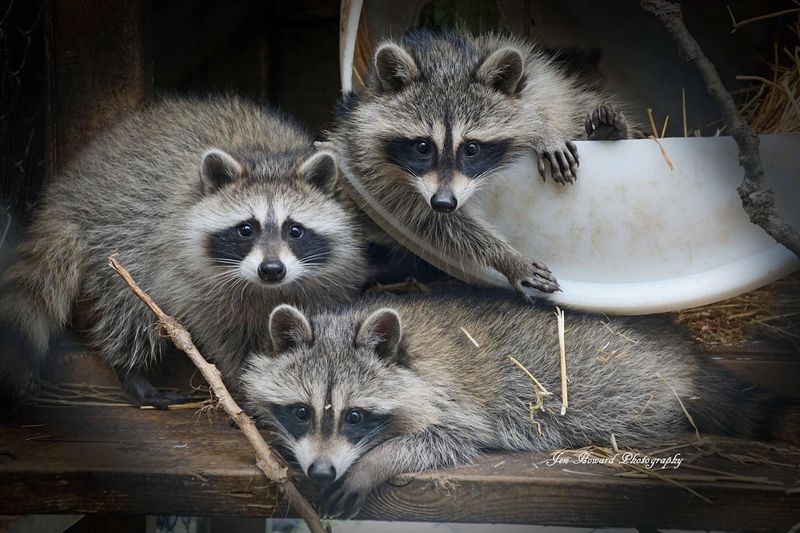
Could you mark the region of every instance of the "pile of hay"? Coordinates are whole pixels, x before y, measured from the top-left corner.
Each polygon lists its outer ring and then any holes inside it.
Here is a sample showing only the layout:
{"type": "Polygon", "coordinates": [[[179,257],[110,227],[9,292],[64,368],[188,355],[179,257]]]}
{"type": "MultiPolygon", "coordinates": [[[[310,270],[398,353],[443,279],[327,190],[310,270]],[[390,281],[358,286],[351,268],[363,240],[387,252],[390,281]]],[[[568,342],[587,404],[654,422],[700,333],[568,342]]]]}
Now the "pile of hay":
{"type": "Polygon", "coordinates": [[[747,123],[759,134],[795,134],[800,133],[800,54],[800,16],[791,27],[791,39],[795,42],[780,44],[776,42],[773,46],[773,58],[768,64],[772,74],[770,78],[761,76],[747,75],[737,76],[738,80],[753,82],[740,93],[742,97],[740,110],[747,123]]]}
{"type": "Polygon", "coordinates": [[[696,339],[706,345],[733,346],[757,338],[766,338],[790,343],[795,349],[800,350],[800,274],[795,274],[751,292],[710,305],[682,311],[676,314],[677,321],[685,325],[696,339]]]}

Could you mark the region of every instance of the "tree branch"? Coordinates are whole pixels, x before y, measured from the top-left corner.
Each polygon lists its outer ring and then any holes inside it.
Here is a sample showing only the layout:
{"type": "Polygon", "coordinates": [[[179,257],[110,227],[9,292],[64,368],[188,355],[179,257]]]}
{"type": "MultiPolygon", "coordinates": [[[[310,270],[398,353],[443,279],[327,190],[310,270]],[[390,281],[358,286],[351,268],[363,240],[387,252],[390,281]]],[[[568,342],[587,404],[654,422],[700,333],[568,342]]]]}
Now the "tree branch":
{"type": "Polygon", "coordinates": [[[222,380],[221,374],[216,366],[206,361],[194,344],[189,333],[175,318],[164,313],[151,297],[140,288],[129,273],[118,261],[114,254],[109,259],[109,265],[125,282],[136,296],[144,302],[158,319],[158,324],[178,348],[187,354],[209,384],[219,403],[233,420],[255,450],[257,466],[271,482],[276,483],[290,504],[307,523],[312,533],[326,533],[318,515],[308,501],[298,490],[291,480],[288,464],[264,440],[253,421],[239,406],[232,397],[222,380]]]}
{"type": "Polygon", "coordinates": [[[739,162],[745,172],[744,179],[737,189],[743,206],[751,221],[764,229],[778,242],[800,257],[800,234],[782,219],[780,213],[776,210],[773,192],[766,183],[759,153],[759,139],[741,115],[732,97],[723,84],[715,68],[684,24],[680,5],[667,0],[641,0],[641,8],[655,17],[675,40],[681,56],[688,62],[695,66],[703,79],[709,92],[721,110],[722,117],[739,148],[739,162]]]}

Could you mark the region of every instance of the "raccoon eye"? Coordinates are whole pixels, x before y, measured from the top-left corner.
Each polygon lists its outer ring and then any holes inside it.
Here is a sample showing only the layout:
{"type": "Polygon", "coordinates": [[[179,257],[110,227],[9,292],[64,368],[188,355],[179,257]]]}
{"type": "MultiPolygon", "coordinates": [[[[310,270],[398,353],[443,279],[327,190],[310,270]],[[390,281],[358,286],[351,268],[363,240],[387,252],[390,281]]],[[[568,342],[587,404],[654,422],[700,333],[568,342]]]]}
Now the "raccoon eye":
{"type": "Polygon", "coordinates": [[[480,150],[480,145],[476,142],[471,142],[466,145],[465,150],[466,154],[469,156],[473,156],[477,154],[480,150]]]}
{"type": "Polygon", "coordinates": [[[304,229],[301,225],[297,224],[293,224],[289,229],[289,236],[294,239],[301,238],[304,234],[304,229]]]}
{"type": "Polygon", "coordinates": [[[363,417],[361,411],[353,409],[346,413],[345,417],[345,421],[349,424],[353,425],[357,424],[361,422],[363,417]]]}
{"type": "Polygon", "coordinates": [[[416,150],[421,154],[428,154],[430,151],[430,145],[431,144],[426,141],[418,141],[416,144],[416,150]]]}
{"type": "Polygon", "coordinates": [[[298,405],[294,411],[295,416],[300,420],[304,421],[308,419],[310,415],[310,411],[307,406],[303,405],[298,405]]]}
{"type": "Polygon", "coordinates": [[[237,233],[242,237],[249,237],[253,235],[253,228],[251,224],[247,223],[243,223],[237,227],[237,233]]]}

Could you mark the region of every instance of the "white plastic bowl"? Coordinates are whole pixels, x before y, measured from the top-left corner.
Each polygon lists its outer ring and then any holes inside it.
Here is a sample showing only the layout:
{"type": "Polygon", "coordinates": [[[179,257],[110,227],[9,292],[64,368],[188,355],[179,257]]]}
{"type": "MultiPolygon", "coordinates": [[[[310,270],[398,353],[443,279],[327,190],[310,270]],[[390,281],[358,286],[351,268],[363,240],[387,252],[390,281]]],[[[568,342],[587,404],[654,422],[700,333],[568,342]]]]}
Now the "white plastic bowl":
{"type": "MultiPolygon", "coordinates": [[[[729,137],[706,138],[668,138],[659,140],[675,167],[671,171],[654,140],[633,140],[613,142],[577,142],[581,163],[577,183],[565,187],[540,180],[533,157],[523,159],[465,207],[490,222],[517,250],[550,266],[564,291],[551,296],[553,302],[573,308],[623,314],[642,314],[671,311],[707,304],[752,290],[799,269],[798,258],[749,221],[736,191],[743,175],[735,142],[729,137]]],[[[470,283],[509,287],[507,280],[495,270],[446,256],[395,220],[393,216],[369,196],[348,168],[341,171],[376,223],[413,252],[452,275],[470,283]]],[[[800,228],[800,135],[761,136],[761,155],[768,182],[775,194],[779,211],[792,226],[800,228]]],[[[343,3],[341,55],[343,88],[350,89],[353,47],[361,2],[343,3]]]]}

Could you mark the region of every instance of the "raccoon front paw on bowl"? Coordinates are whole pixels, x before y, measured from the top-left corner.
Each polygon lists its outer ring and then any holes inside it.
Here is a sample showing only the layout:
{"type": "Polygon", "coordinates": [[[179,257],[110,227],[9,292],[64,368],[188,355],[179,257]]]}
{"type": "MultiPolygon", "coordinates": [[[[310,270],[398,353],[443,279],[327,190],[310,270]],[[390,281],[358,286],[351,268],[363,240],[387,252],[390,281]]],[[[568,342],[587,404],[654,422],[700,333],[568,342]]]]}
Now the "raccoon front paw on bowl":
{"type": "MultiPolygon", "coordinates": [[[[752,290],[799,269],[800,261],[759,227],[750,222],[736,190],[743,176],[734,139],[727,137],[667,138],[659,140],[675,168],[670,170],[657,143],[647,139],[606,142],[590,141],[576,142],[581,158],[581,179],[568,187],[539,179],[535,155],[523,157],[497,179],[493,187],[476,193],[475,211],[519,252],[542,261],[555,274],[562,291],[549,297],[554,303],[586,310],[625,314],[644,314],[670,311],[708,304],[752,290]]],[[[791,225],[800,225],[800,180],[796,175],[792,154],[800,151],[800,135],[762,135],[761,154],[767,180],[775,195],[777,208],[791,225]]],[[[468,282],[508,288],[508,280],[497,271],[447,255],[398,223],[385,208],[372,202],[371,211],[386,222],[380,225],[414,252],[454,276],[468,282]]],[[[354,175],[344,175],[356,191],[365,194],[354,175]]]]}

